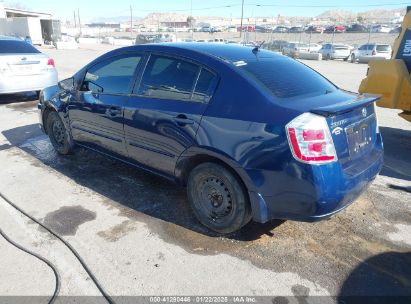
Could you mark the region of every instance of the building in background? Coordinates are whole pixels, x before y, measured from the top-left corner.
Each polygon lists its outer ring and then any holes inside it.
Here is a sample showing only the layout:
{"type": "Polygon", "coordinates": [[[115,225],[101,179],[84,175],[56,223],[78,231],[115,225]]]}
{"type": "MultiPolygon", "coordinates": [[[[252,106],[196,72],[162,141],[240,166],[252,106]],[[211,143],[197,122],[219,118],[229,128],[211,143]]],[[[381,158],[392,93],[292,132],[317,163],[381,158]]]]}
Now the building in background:
{"type": "Polygon", "coordinates": [[[0,35],[4,35],[25,38],[30,37],[33,44],[41,45],[46,41],[57,41],[61,37],[60,20],[52,20],[52,14],[46,13],[34,12],[26,10],[17,9],[4,7],[1,3],[0,6],[0,35]]]}

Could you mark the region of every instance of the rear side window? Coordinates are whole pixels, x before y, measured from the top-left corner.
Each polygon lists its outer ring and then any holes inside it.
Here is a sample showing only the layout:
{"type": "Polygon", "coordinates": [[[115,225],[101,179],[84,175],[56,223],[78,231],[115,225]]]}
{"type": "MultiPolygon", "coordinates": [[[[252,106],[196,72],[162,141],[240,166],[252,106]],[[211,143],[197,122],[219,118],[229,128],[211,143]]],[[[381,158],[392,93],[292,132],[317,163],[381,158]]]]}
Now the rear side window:
{"type": "Polygon", "coordinates": [[[270,91],[278,98],[290,98],[310,94],[326,94],[324,93],[335,91],[336,87],[330,82],[322,76],[306,66],[297,61],[286,58],[272,58],[274,59],[264,58],[257,61],[251,61],[237,67],[243,70],[249,75],[260,83],[270,91]]]}
{"type": "Polygon", "coordinates": [[[129,94],[130,85],[134,75],[134,73],[142,57],[138,55],[124,55],[105,60],[91,67],[87,72],[82,85],[82,91],[88,91],[111,94],[129,94]]]}
{"type": "Polygon", "coordinates": [[[0,40],[0,53],[5,54],[31,54],[40,53],[40,51],[35,48],[31,45],[23,41],[15,40],[0,40]]]}
{"type": "Polygon", "coordinates": [[[377,51],[382,52],[389,52],[391,51],[391,47],[388,45],[377,45],[376,48],[377,51]]]}
{"type": "Polygon", "coordinates": [[[206,69],[202,68],[195,87],[192,98],[195,101],[203,102],[208,103],[212,95],[214,89],[216,85],[217,79],[216,75],[206,69]]]}
{"type": "Polygon", "coordinates": [[[156,98],[180,100],[191,100],[191,97],[200,67],[193,63],[180,59],[167,57],[156,55],[151,55],[144,73],[138,90],[138,94],[144,96],[156,98]]]}

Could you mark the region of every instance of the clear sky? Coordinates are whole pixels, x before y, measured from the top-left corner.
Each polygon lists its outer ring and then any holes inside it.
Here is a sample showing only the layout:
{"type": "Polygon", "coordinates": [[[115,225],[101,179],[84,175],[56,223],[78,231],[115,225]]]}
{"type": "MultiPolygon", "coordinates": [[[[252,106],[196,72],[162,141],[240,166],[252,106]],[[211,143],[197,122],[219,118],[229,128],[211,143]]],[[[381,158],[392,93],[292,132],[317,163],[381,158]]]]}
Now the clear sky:
{"type": "MultiPolygon", "coordinates": [[[[233,17],[241,17],[241,0],[64,0],[6,0],[5,3],[10,2],[19,4],[34,11],[38,11],[52,13],[54,17],[63,19],[73,19],[73,11],[79,8],[81,17],[85,21],[100,17],[108,17],[129,16],[131,4],[134,16],[143,17],[151,12],[177,12],[190,13],[191,3],[193,15],[203,15],[233,17]]],[[[314,16],[319,14],[328,9],[339,9],[350,10],[356,12],[381,8],[397,8],[411,5],[411,1],[407,2],[399,0],[316,0],[303,1],[301,0],[245,0],[244,12],[244,16],[248,17],[255,16],[276,16],[279,14],[289,16],[314,16]]]]}

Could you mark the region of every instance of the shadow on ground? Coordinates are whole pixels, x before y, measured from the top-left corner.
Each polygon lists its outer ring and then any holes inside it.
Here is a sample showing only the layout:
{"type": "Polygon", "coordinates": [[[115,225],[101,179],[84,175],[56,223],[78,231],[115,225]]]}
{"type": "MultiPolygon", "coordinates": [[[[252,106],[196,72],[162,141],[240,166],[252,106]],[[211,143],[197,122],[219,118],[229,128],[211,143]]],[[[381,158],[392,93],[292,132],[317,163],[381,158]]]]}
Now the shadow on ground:
{"type": "MultiPolygon", "coordinates": [[[[80,185],[88,188],[102,195],[108,199],[153,217],[175,224],[211,237],[218,237],[219,235],[212,232],[197,222],[188,205],[186,198],[185,189],[159,177],[88,150],[79,148],[74,155],[62,156],[56,154],[49,141],[47,136],[42,133],[37,123],[3,131],[2,133],[11,144],[6,149],[14,146],[22,149],[48,166],[67,176],[80,185]]],[[[285,221],[276,220],[263,224],[252,222],[239,231],[229,236],[227,238],[243,241],[249,241],[257,239],[264,235],[272,235],[272,230],[285,221]]]]}
{"type": "Polygon", "coordinates": [[[411,252],[406,253],[392,252],[387,252],[367,259],[359,264],[349,275],[341,287],[337,303],[411,303],[411,278],[409,275],[411,271],[411,252]]]}
{"type": "MultiPolygon", "coordinates": [[[[380,127],[380,131],[382,135],[384,144],[384,152],[385,156],[384,161],[384,166],[381,175],[409,181],[411,181],[411,131],[387,127],[380,127]]],[[[388,185],[392,188],[411,192],[411,189],[394,185],[388,185]]]]}
{"type": "Polygon", "coordinates": [[[22,102],[33,101],[38,99],[38,94],[35,92],[22,92],[24,93],[8,94],[0,94],[0,104],[6,104],[22,102]]]}

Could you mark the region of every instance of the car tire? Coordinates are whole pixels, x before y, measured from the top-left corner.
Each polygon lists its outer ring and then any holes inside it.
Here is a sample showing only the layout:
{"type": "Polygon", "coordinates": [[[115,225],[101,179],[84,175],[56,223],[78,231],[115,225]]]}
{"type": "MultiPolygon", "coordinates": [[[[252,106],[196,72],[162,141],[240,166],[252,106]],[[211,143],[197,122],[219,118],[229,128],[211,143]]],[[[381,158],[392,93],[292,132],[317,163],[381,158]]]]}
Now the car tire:
{"type": "Polygon", "coordinates": [[[187,185],[187,194],[190,205],[196,217],[203,225],[216,232],[222,234],[227,234],[238,230],[251,220],[251,209],[247,193],[242,184],[237,177],[224,167],[215,163],[206,162],[199,165],[190,172],[187,185]]]}
{"type": "Polygon", "coordinates": [[[54,148],[59,154],[63,155],[67,155],[73,153],[72,144],[72,140],[63,123],[57,112],[52,111],[48,114],[47,119],[46,126],[49,137],[52,144],[54,148]]]}
{"type": "Polygon", "coordinates": [[[350,59],[351,63],[355,63],[356,61],[355,55],[353,53],[351,56],[351,61],[350,59]]]}

